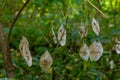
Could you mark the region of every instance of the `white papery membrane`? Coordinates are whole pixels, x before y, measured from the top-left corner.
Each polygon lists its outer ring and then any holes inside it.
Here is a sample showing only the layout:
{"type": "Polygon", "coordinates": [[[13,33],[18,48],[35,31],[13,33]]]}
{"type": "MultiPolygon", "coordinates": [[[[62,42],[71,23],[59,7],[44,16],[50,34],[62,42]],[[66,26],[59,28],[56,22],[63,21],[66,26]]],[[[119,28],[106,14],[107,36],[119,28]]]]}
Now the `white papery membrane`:
{"type": "Polygon", "coordinates": [[[66,30],[64,26],[62,25],[61,25],[58,31],[58,41],[61,46],[64,46],[66,42],[66,30]]]}
{"type": "Polygon", "coordinates": [[[81,26],[80,29],[80,34],[81,40],[84,36],[85,34],[85,27],[81,26]]]}
{"type": "Polygon", "coordinates": [[[114,61],[112,59],[109,63],[110,65],[110,69],[113,69],[114,67],[114,61]]]}
{"type": "Polygon", "coordinates": [[[113,47],[114,51],[115,50],[117,54],[120,54],[120,42],[116,36],[115,38],[115,43],[116,43],[113,47]]]}
{"type": "Polygon", "coordinates": [[[115,50],[117,54],[120,54],[120,44],[118,42],[115,46],[115,50]]]}
{"type": "Polygon", "coordinates": [[[48,51],[47,49],[42,55],[40,58],[40,66],[43,71],[47,71],[51,66],[53,62],[53,60],[49,52],[48,51]]]}
{"type": "Polygon", "coordinates": [[[92,28],[96,35],[99,36],[100,29],[99,24],[96,20],[97,19],[93,18],[92,23],[92,28]]]}
{"type": "Polygon", "coordinates": [[[88,26],[86,25],[81,25],[80,28],[79,32],[80,34],[81,39],[85,36],[87,36],[88,30],[88,26]]]}
{"type": "Polygon", "coordinates": [[[20,52],[27,63],[30,68],[32,65],[32,58],[29,48],[29,44],[27,38],[23,36],[20,42],[19,47],[20,52]]]}
{"type": "Polygon", "coordinates": [[[103,47],[101,43],[102,42],[98,42],[94,41],[90,46],[89,48],[90,52],[90,59],[91,61],[95,61],[99,60],[103,53],[103,47]]]}
{"type": "Polygon", "coordinates": [[[88,47],[86,43],[84,43],[80,49],[79,54],[81,58],[85,61],[87,61],[89,58],[90,53],[88,47]]]}

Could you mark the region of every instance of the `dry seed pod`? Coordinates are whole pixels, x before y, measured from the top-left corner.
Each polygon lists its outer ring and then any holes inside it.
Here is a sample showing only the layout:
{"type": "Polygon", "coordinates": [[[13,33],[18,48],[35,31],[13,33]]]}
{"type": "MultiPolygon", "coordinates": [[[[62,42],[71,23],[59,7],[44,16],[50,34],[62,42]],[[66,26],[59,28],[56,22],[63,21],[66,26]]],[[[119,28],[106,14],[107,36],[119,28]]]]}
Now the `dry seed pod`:
{"type": "Polygon", "coordinates": [[[85,61],[87,61],[89,58],[90,53],[88,47],[86,43],[84,43],[80,49],[79,53],[81,58],[85,61]]]}
{"type": "Polygon", "coordinates": [[[114,67],[114,61],[112,59],[109,64],[110,64],[110,69],[113,69],[114,67]]]}
{"type": "Polygon", "coordinates": [[[96,35],[99,36],[100,29],[99,24],[96,20],[97,19],[93,18],[92,23],[92,28],[96,35]]]}
{"type": "Polygon", "coordinates": [[[51,66],[53,62],[53,60],[49,52],[48,51],[47,49],[42,56],[40,58],[40,66],[43,71],[47,71],[51,66]]]}
{"type": "Polygon", "coordinates": [[[82,26],[80,28],[80,35],[81,39],[84,37],[85,33],[85,28],[86,27],[82,26]]]}
{"type": "Polygon", "coordinates": [[[115,48],[116,53],[119,54],[120,54],[120,44],[117,43],[114,48],[115,48]]]}
{"type": "Polygon", "coordinates": [[[120,44],[120,42],[116,36],[115,39],[114,39],[117,44],[120,44]]]}
{"type": "Polygon", "coordinates": [[[101,42],[98,42],[94,41],[90,46],[89,48],[90,52],[90,59],[91,61],[95,61],[99,60],[103,53],[103,48],[101,42]]]}
{"type": "Polygon", "coordinates": [[[27,63],[29,67],[32,66],[32,58],[29,48],[29,44],[26,38],[26,37],[23,36],[21,41],[19,45],[19,49],[23,57],[27,63]]]}
{"type": "Polygon", "coordinates": [[[66,42],[66,30],[64,26],[62,24],[58,31],[58,40],[61,46],[64,46],[66,42]]]}
{"type": "Polygon", "coordinates": [[[57,39],[53,29],[53,27],[51,28],[52,32],[53,38],[55,45],[57,43],[57,39]]]}
{"type": "Polygon", "coordinates": [[[116,44],[113,46],[113,50],[115,50],[117,54],[120,54],[120,42],[117,37],[115,37],[113,38],[116,44]]]}
{"type": "Polygon", "coordinates": [[[85,36],[87,36],[88,30],[88,25],[87,24],[85,25],[81,25],[80,30],[80,35],[81,39],[85,36]]]}

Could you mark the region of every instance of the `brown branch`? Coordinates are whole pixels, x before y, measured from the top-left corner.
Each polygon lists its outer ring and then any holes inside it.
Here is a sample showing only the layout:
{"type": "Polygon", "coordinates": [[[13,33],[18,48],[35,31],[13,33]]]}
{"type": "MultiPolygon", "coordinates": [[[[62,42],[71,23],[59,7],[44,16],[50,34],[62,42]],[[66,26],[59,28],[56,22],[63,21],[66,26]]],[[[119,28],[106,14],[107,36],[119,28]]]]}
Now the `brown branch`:
{"type": "Polygon", "coordinates": [[[23,6],[22,6],[14,20],[10,28],[10,30],[8,36],[8,41],[10,41],[10,35],[11,37],[12,30],[18,18],[23,10],[30,0],[27,0],[23,6]]]}
{"type": "Polygon", "coordinates": [[[7,74],[7,77],[12,78],[14,78],[14,67],[12,63],[12,58],[10,53],[10,49],[4,34],[4,32],[2,28],[2,26],[0,23],[0,45],[2,50],[2,54],[4,62],[4,66],[7,74]]]}

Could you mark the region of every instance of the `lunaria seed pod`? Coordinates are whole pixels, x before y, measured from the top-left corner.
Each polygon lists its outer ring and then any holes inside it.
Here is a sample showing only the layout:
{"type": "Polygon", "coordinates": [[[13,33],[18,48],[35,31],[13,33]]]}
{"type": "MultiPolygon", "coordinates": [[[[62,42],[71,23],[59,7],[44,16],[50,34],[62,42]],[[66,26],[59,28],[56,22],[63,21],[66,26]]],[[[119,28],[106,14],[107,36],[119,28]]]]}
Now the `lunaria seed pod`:
{"type": "Polygon", "coordinates": [[[110,69],[113,69],[114,67],[114,61],[112,59],[109,63],[110,65],[110,69]]]}
{"type": "Polygon", "coordinates": [[[48,51],[47,49],[42,55],[40,58],[40,66],[43,71],[47,71],[51,66],[53,62],[53,60],[49,52],[48,51]]]}
{"type": "Polygon", "coordinates": [[[115,39],[115,43],[120,44],[120,42],[116,36],[115,39]]]}
{"type": "Polygon", "coordinates": [[[32,65],[32,58],[29,48],[29,44],[27,38],[23,36],[20,42],[19,47],[20,52],[27,63],[30,68],[32,65]]]}
{"type": "Polygon", "coordinates": [[[89,58],[90,53],[88,47],[86,43],[84,43],[80,49],[79,54],[81,58],[85,61],[87,61],[89,58]]]}
{"type": "Polygon", "coordinates": [[[85,25],[81,24],[79,32],[80,34],[81,39],[85,36],[87,36],[88,30],[88,25],[87,24],[85,25]]]}
{"type": "Polygon", "coordinates": [[[80,35],[81,40],[84,36],[85,32],[85,27],[81,26],[80,29],[80,33],[79,31],[80,35]]]}
{"type": "Polygon", "coordinates": [[[95,61],[99,60],[103,53],[103,47],[101,43],[102,42],[98,42],[94,41],[90,46],[89,48],[90,52],[90,59],[91,61],[95,61]]]}
{"type": "Polygon", "coordinates": [[[55,33],[53,29],[53,26],[51,29],[53,37],[54,43],[56,44],[57,43],[57,39],[55,33]]]}
{"type": "Polygon", "coordinates": [[[114,48],[115,48],[116,53],[119,54],[120,54],[120,44],[118,43],[117,43],[114,48]]]}
{"type": "Polygon", "coordinates": [[[116,36],[115,39],[115,45],[113,46],[113,50],[115,50],[117,54],[120,54],[120,42],[116,36]]]}
{"type": "Polygon", "coordinates": [[[92,28],[96,35],[99,36],[100,30],[99,23],[95,20],[97,19],[93,18],[92,23],[92,28]]]}
{"type": "Polygon", "coordinates": [[[62,25],[61,25],[58,31],[58,41],[61,46],[64,46],[66,42],[66,30],[64,26],[62,25]]]}

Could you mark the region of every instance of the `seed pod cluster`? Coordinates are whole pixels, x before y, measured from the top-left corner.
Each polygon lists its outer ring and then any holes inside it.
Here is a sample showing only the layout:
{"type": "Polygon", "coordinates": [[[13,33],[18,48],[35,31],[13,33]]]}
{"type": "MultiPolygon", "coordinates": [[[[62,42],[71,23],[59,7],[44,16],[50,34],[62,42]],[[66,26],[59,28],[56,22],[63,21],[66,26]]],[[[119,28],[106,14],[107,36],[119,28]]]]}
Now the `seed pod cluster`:
{"type": "Polygon", "coordinates": [[[97,42],[95,41],[90,45],[89,50],[87,45],[85,42],[83,45],[80,49],[80,52],[79,53],[81,58],[85,61],[87,61],[89,58],[90,56],[90,60],[93,61],[98,61],[102,55],[103,53],[103,48],[101,42],[97,42]]]}

